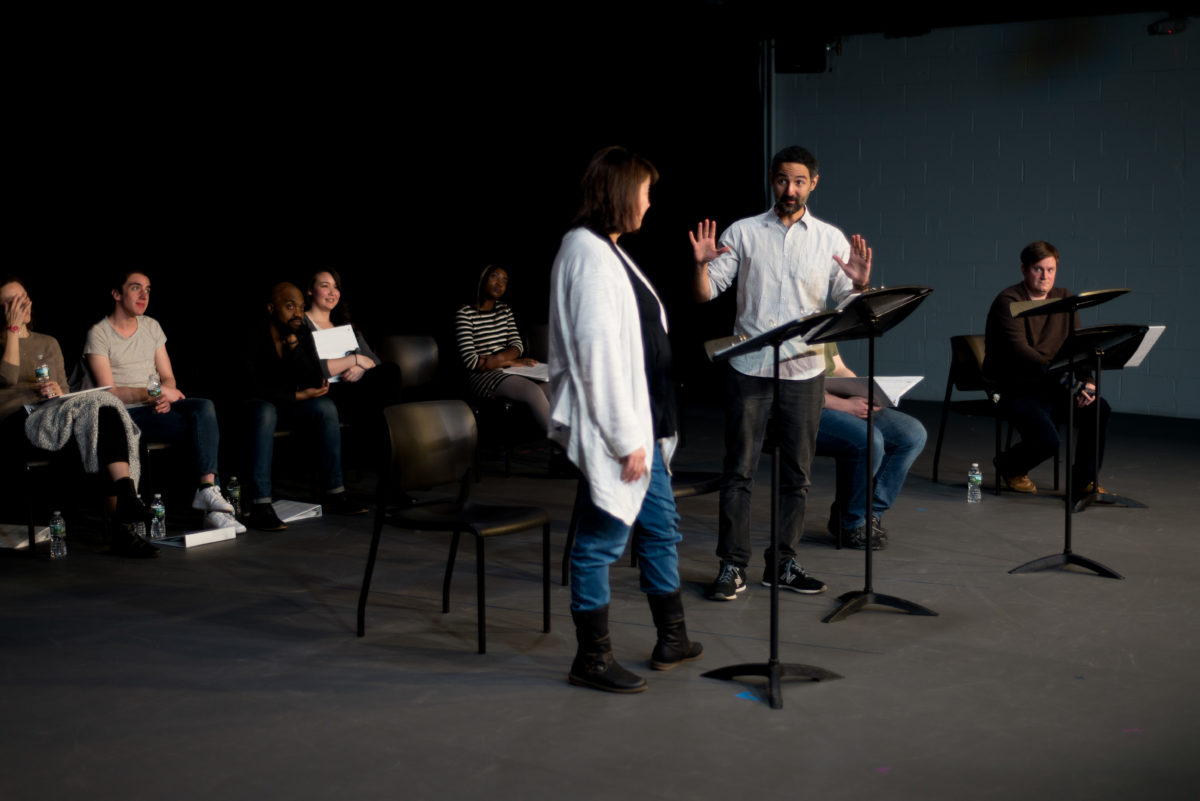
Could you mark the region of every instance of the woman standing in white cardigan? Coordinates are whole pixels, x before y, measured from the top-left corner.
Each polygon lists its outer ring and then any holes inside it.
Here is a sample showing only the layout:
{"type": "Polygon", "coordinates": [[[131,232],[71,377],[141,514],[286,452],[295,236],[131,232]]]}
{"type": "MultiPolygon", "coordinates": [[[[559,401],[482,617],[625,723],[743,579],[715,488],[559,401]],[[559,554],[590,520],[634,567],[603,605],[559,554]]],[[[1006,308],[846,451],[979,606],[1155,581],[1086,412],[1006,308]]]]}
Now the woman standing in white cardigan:
{"type": "Polygon", "coordinates": [[[677,566],[678,520],[667,467],[676,442],[676,415],[665,310],[649,281],[617,243],[621,235],[639,230],[649,204],[649,188],[659,175],[648,161],[619,147],[608,147],[594,156],[582,180],[582,203],[573,228],[564,238],[553,267],[550,320],[551,435],[583,473],[586,490],[582,499],[578,533],[571,555],[572,612],[579,647],[568,677],[570,683],[613,692],[634,693],[647,689],[645,680],[622,667],[613,658],[608,630],[609,566],[621,556],[634,522],[642,528],[637,544],[642,589],[647,595],[659,636],[651,657],[651,666],[662,671],[699,657],[703,648],[687,639],[677,566]]]}

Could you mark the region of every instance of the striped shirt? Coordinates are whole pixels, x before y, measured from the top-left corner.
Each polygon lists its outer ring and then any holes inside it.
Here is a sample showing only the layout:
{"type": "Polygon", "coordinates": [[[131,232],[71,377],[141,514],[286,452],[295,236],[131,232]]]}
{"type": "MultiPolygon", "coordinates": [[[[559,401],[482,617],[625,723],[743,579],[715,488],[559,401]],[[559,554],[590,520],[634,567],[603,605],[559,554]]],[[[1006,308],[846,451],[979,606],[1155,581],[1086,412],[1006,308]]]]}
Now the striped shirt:
{"type": "Polygon", "coordinates": [[[513,347],[523,354],[523,344],[517,329],[512,309],[504,302],[496,302],[492,310],[483,311],[471,306],[462,306],[456,314],[456,339],[461,359],[468,372],[468,385],[473,393],[489,398],[493,396],[494,390],[507,375],[500,370],[480,372],[477,368],[481,358],[513,347]]]}

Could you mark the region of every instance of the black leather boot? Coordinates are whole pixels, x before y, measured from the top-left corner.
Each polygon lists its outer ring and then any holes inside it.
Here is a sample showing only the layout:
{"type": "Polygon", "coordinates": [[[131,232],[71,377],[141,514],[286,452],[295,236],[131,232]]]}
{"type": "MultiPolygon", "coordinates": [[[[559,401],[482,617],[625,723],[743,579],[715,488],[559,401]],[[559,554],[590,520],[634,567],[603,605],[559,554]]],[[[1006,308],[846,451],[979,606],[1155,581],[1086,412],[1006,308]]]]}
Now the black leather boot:
{"type": "Polygon", "coordinates": [[[684,662],[699,659],[703,650],[702,645],[689,640],[686,630],[680,591],[676,591],[667,595],[648,594],[647,596],[657,630],[658,638],[652,653],[651,662],[652,668],[658,670],[670,670],[684,662]]]}
{"type": "Polygon", "coordinates": [[[130,479],[126,478],[114,482],[113,492],[117,499],[114,515],[110,521],[109,550],[114,555],[136,558],[152,558],[158,556],[159,549],[137,533],[139,525],[143,531],[149,531],[151,518],[151,514],[138,497],[130,479]]]}
{"type": "Polygon", "coordinates": [[[625,669],[616,662],[612,654],[608,626],[608,606],[593,610],[580,611],[572,610],[572,617],[575,624],[578,649],[568,676],[569,683],[615,693],[638,693],[646,690],[647,686],[644,679],[625,669]]]}

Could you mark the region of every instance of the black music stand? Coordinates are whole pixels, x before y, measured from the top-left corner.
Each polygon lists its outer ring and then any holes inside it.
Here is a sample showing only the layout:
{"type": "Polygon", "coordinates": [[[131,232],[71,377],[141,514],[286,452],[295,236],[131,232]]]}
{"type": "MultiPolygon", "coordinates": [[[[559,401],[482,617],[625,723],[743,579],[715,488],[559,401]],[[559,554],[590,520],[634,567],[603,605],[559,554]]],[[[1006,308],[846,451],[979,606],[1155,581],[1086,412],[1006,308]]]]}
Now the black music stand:
{"type": "MultiPolygon", "coordinates": [[[[778,576],[770,587],[770,605],[769,660],[765,663],[746,663],[722,667],[703,673],[704,677],[730,681],[741,676],[759,676],[767,678],[768,704],[774,709],[783,708],[782,679],[787,678],[802,678],[816,681],[842,678],[839,674],[811,665],[781,663],[778,655],[779,583],[778,576]]],[[[740,354],[758,351],[767,346],[772,347],[774,360],[773,379],[772,414],[777,416],[779,405],[779,381],[780,347],[795,337],[809,335],[824,328],[836,316],[836,312],[823,312],[790,322],[752,338],[736,337],[716,341],[725,347],[709,350],[709,358],[715,362],[725,361],[740,354]]],[[[778,520],[780,457],[777,446],[772,456],[770,529],[771,533],[771,552],[778,553],[778,520]]]]}
{"type": "Polygon", "coordinates": [[[914,615],[937,616],[935,612],[919,604],[894,596],[875,592],[872,585],[873,551],[871,544],[874,480],[871,468],[874,424],[875,360],[875,340],[907,317],[932,292],[932,288],[921,286],[902,286],[867,292],[854,299],[814,336],[806,340],[814,344],[868,338],[868,382],[867,449],[864,468],[867,473],[864,518],[867,522],[868,533],[865,551],[865,582],[863,590],[844,593],[838,598],[839,606],[822,620],[827,623],[836,622],[864,609],[868,605],[888,606],[914,615]]]}
{"type": "MultiPolygon", "coordinates": [[[[1096,403],[1101,399],[1101,380],[1102,370],[1122,370],[1139,348],[1150,327],[1143,325],[1131,325],[1125,324],[1090,327],[1076,331],[1076,337],[1086,342],[1086,348],[1092,350],[1096,403]]],[[[1131,508],[1147,508],[1146,504],[1131,498],[1110,493],[1099,493],[1099,463],[1100,417],[1097,413],[1095,423],[1095,452],[1093,456],[1094,473],[1092,477],[1093,492],[1075,501],[1075,512],[1081,512],[1093,504],[1131,508]]]]}
{"type": "Polygon", "coordinates": [[[1048,369],[1052,372],[1066,371],[1069,378],[1064,389],[1067,394],[1067,411],[1065,451],[1065,483],[1066,489],[1063,551],[1033,560],[1010,570],[1010,574],[1032,572],[1074,565],[1090,570],[1103,577],[1123,579],[1122,575],[1098,562],[1072,551],[1072,523],[1075,506],[1071,499],[1073,487],[1074,396],[1073,386],[1075,365],[1082,362],[1084,357],[1104,352],[1106,346],[1111,347],[1126,340],[1101,334],[1094,342],[1091,336],[1080,336],[1083,332],[1076,329],[1076,310],[1102,304],[1128,292],[1128,288],[1088,292],[1055,300],[1012,303],[1012,315],[1019,318],[1067,312],[1069,321],[1069,336],[1048,369]]]}

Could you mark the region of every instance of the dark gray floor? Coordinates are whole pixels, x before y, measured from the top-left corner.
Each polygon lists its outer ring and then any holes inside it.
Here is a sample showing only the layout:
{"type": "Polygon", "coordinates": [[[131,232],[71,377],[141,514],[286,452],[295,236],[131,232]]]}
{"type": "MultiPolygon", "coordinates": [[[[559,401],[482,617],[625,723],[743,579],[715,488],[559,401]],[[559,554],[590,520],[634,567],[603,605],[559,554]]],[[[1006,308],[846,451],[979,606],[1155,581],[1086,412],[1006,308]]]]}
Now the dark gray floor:
{"type": "MultiPolygon", "coordinates": [[[[617,696],[571,687],[564,680],[574,644],[566,588],[553,584],[553,634],[540,633],[537,537],[511,537],[493,544],[488,567],[489,654],[476,655],[470,544],[461,556],[452,613],[440,614],[439,590],[447,538],[393,530],[385,540],[364,640],[354,637],[354,610],[368,538],[368,519],[331,519],[136,563],[76,547],[64,564],[13,557],[0,560],[0,662],[4,684],[1,799],[454,798],[1184,799],[1196,797],[1200,740],[1200,552],[1193,508],[1200,489],[1200,423],[1116,416],[1103,484],[1150,503],[1148,510],[1092,509],[1076,518],[1076,550],[1122,572],[1124,582],[1075,571],[1012,576],[1010,567],[1061,549],[1062,505],[1051,497],[990,496],[969,507],[961,483],[970,459],[991,462],[989,424],[954,417],[940,485],[931,484],[932,441],[887,520],[893,546],[877,556],[875,589],[924,604],[940,614],[930,619],[874,609],[834,625],[819,622],[841,592],[862,588],[862,552],[833,549],[822,527],[832,490],[830,461],[819,462],[801,558],[831,588],[827,596],[782,598],[781,657],[837,671],[842,681],[787,684],[784,710],[768,709],[755,682],[725,683],[700,677],[705,668],[766,659],[768,593],[756,584],[733,604],[705,601],[701,589],[714,573],[715,495],[683,502],[681,565],[690,631],[707,649],[701,663],[651,675],[646,661],[655,636],[632,569],[614,568],[613,638],[621,661],[647,675],[651,690],[639,696],[617,696]]],[[[547,479],[526,460],[509,480],[487,476],[478,496],[539,502],[555,517],[556,564],[574,482],[547,479]]],[[[693,411],[680,465],[703,469],[719,464],[719,414],[693,411]]],[[[766,491],[756,494],[756,559],[766,539],[766,491]]],[[[936,406],[913,403],[913,409],[935,434],[936,406]]]]}

